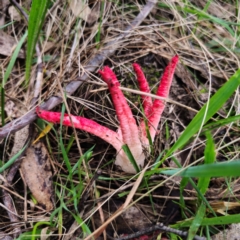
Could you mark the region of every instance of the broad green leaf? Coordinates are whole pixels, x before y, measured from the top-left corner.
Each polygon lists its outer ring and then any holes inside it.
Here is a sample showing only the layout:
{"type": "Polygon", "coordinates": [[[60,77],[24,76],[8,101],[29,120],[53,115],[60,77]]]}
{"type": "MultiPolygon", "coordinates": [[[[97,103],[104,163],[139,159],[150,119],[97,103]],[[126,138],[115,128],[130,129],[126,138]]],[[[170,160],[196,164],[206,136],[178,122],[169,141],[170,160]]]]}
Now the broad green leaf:
{"type": "Polygon", "coordinates": [[[34,50],[36,46],[36,44],[38,40],[39,34],[41,30],[45,17],[49,3],[49,0],[40,0],[42,1],[37,0],[33,0],[32,3],[29,17],[28,30],[27,51],[26,58],[26,62],[25,85],[29,85],[28,84],[30,77],[30,73],[33,55],[34,55],[34,50]]]}
{"type": "Polygon", "coordinates": [[[199,166],[190,167],[184,170],[182,169],[167,170],[159,171],[161,174],[172,175],[176,174],[183,177],[198,177],[196,178],[203,177],[209,177],[207,178],[214,177],[236,177],[240,176],[240,170],[239,172],[240,166],[240,160],[234,160],[236,161],[217,163],[207,164],[199,166]]]}

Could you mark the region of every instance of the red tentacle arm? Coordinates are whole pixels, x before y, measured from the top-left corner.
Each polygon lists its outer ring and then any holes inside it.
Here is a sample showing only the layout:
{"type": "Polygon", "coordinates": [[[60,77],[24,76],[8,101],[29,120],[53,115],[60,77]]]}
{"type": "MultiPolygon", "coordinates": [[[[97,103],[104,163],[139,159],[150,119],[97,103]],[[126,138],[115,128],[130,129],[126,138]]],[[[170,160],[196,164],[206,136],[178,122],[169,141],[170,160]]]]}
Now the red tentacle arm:
{"type": "MultiPolygon", "coordinates": [[[[123,143],[121,137],[115,132],[103,126],[92,120],[83,117],[64,114],[62,121],[62,124],[66,126],[74,127],[79,129],[90,133],[102,139],[110,144],[118,151],[120,151],[122,147],[123,143]]],[[[49,122],[56,123],[60,123],[61,121],[61,113],[59,112],[52,112],[43,110],[38,107],[37,106],[36,111],[37,115],[41,118],[49,122]]]]}
{"type": "Polygon", "coordinates": [[[132,112],[122,92],[119,88],[120,84],[112,70],[108,67],[103,67],[105,68],[101,71],[98,72],[101,74],[103,80],[107,83],[112,99],[116,112],[120,124],[120,128],[122,132],[123,139],[126,144],[131,144],[133,139],[139,138],[138,129],[136,122],[136,121],[133,116],[132,112]]]}
{"type": "MultiPolygon", "coordinates": [[[[168,97],[172,81],[174,74],[178,61],[178,57],[177,55],[172,58],[172,59],[169,64],[166,68],[161,79],[159,87],[156,94],[158,96],[166,98],[168,97]]],[[[165,107],[165,104],[163,100],[161,100],[155,99],[153,103],[152,109],[152,113],[148,120],[149,120],[149,129],[152,140],[154,140],[159,122],[163,111],[165,107]]]]}
{"type": "MultiPolygon", "coordinates": [[[[135,72],[137,76],[137,79],[140,91],[147,93],[150,93],[150,90],[149,85],[141,68],[137,63],[134,63],[133,66],[135,72]]],[[[141,95],[144,112],[146,117],[148,118],[152,112],[152,101],[151,97],[143,95],[141,95]]]]}
{"type": "MultiPolygon", "coordinates": [[[[145,157],[143,152],[142,143],[141,143],[139,130],[130,108],[122,92],[119,88],[120,84],[116,77],[116,76],[110,68],[106,66],[103,70],[98,72],[101,74],[103,80],[107,83],[112,99],[120,125],[119,132],[122,136],[124,143],[127,144],[132,154],[139,166],[143,166],[144,161],[145,157]]],[[[121,165],[122,169],[127,166],[131,172],[135,172],[131,162],[129,166],[129,161],[127,157],[123,151],[119,155],[118,153],[115,164],[121,165]],[[124,162],[124,164],[121,163],[124,162]]]]}
{"type": "MultiPolygon", "coordinates": [[[[139,127],[141,135],[142,144],[147,145],[149,145],[149,142],[147,137],[146,126],[148,123],[148,119],[152,112],[152,105],[153,105],[151,97],[143,95],[141,95],[142,103],[145,116],[144,117],[147,121],[144,121],[144,119],[141,120],[139,127]]],[[[140,66],[136,63],[134,63],[133,66],[134,70],[136,74],[139,87],[140,91],[147,93],[150,93],[150,88],[145,76],[140,66]]]]}

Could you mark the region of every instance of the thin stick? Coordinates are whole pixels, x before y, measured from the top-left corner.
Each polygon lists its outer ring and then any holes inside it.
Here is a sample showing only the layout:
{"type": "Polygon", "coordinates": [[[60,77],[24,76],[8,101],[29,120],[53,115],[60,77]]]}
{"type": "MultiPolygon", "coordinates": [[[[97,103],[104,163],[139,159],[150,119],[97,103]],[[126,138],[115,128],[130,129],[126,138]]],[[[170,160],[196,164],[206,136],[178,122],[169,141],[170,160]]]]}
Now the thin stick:
{"type": "MultiPolygon", "coordinates": [[[[141,231],[139,231],[135,233],[127,235],[127,236],[114,239],[115,240],[126,240],[136,238],[144,235],[147,234],[151,233],[158,230],[170,233],[173,233],[178,235],[182,237],[186,237],[188,236],[188,232],[175,229],[172,228],[164,225],[161,223],[157,223],[156,225],[145,229],[141,231]]],[[[201,237],[196,235],[193,239],[196,240],[206,240],[206,238],[205,237],[201,237]]]]}

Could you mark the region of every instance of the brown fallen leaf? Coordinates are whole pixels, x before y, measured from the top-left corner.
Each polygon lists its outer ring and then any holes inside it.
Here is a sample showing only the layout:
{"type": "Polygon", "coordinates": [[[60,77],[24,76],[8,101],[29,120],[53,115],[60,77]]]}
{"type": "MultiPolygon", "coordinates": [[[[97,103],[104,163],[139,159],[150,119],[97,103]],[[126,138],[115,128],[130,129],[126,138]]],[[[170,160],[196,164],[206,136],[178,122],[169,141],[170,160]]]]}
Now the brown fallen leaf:
{"type": "Polygon", "coordinates": [[[12,20],[17,21],[21,21],[22,18],[21,15],[14,6],[10,6],[8,9],[8,12],[12,20]]]}
{"type": "MultiPolygon", "coordinates": [[[[9,159],[13,157],[15,155],[24,147],[25,143],[28,138],[29,132],[29,125],[28,125],[15,133],[14,138],[13,145],[11,149],[11,152],[9,156],[9,159]]],[[[6,111],[8,118],[12,120],[21,116],[24,115],[27,110],[23,107],[11,100],[7,100],[5,104],[4,109],[6,111]]],[[[1,122],[0,124],[1,126],[1,122]]]]}
{"type": "Polygon", "coordinates": [[[232,202],[220,201],[212,201],[214,202],[210,202],[210,204],[214,211],[223,215],[227,215],[227,212],[230,210],[232,210],[240,207],[240,203],[236,202],[232,202]]]}
{"type": "Polygon", "coordinates": [[[91,9],[90,8],[86,2],[87,1],[81,0],[69,0],[69,5],[71,10],[75,16],[80,18],[84,20],[85,21],[89,20],[88,19],[89,14],[91,13],[91,9]]]}
{"type": "Polygon", "coordinates": [[[54,205],[53,185],[52,178],[52,174],[50,162],[50,158],[48,152],[46,148],[42,142],[38,142],[27,149],[26,156],[22,162],[21,167],[22,175],[27,185],[35,198],[42,207],[48,211],[52,210],[54,205]]]}
{"type": "Polygon", "coordinates": [[[9,0],[1,0],[0,3],[0,26],[3,26],[5,23],[6,12],[9,2],[9,0]]]}
{"type": "MultiPolygon", "coordinates": [[[[11,56],[17,44],[17,43],[14,37],[11,36],[2,31],[0,31],[0,54],[6,56],[11,56]]],[[[18,57],[23,59],[24,57],[25,59],[25,54],[23,50],[20,50],[18,57]]]]}
{"type": "Polygon", "coordinates": [[[91,24],[95,23],[98,19],[100,15],[100,7],[102,3],[100,2],[96,2],[94,6],[91,8],[91,12],[89,14],[87,19],[87,23],[91,25],[91,24]]]}

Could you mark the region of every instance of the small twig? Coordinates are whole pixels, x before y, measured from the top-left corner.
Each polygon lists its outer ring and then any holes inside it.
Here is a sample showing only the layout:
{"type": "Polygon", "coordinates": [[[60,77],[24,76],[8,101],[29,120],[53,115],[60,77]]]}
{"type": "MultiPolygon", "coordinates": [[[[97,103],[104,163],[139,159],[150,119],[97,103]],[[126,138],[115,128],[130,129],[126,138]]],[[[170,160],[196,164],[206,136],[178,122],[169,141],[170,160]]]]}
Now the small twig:
{"type": "MultiPolygon", "coordinates": [[[[127,240],[142,236],[143,235],[151,233],[155,231],[162,231],[170,233],[176,234],[182,237],[186,237],[188,236],[188,232],[175,229],[169,227],[164,225],[161,223],[157,223],[156,225],[145,229],[129,235],[125,237],[116,238],[115,240],[127,240]]],[[[192,239],[197,240],[206,240],[206,238],[204,237],[196,236],[192,239]]]]}
{"type": "MultiPolygon", "coordinates": [[[[97,69],[98,66],[115,53],[115,52],[119,47],[123,39],[130,35],[133,29],[140,25],[156,4],[157,0],[149,0],[144,7],[133,21],[129,25],[121,35],[115,39],[106,44],[94,57],[90,59],[88,63],[85,67],[86,72],[93,72],[97,69]]],[[[34,121],[37,117],[36,113],[34,108],[32,110],[22,117],[11,122],[6,125],[0,129],[0,139],[5,138],[8,134],[13,133],[24,127],[34,121]]],[[[88,77],[88,73],[86,73],[81,77],[81,81],[72,81],[66,86],[65,90],[68,95],[72,95],[79,87],[88,77]]],[[[62,98],[54,96],[47,101],[39,107],[45,110],[50,110],[62,102],[62,98]]]]}

